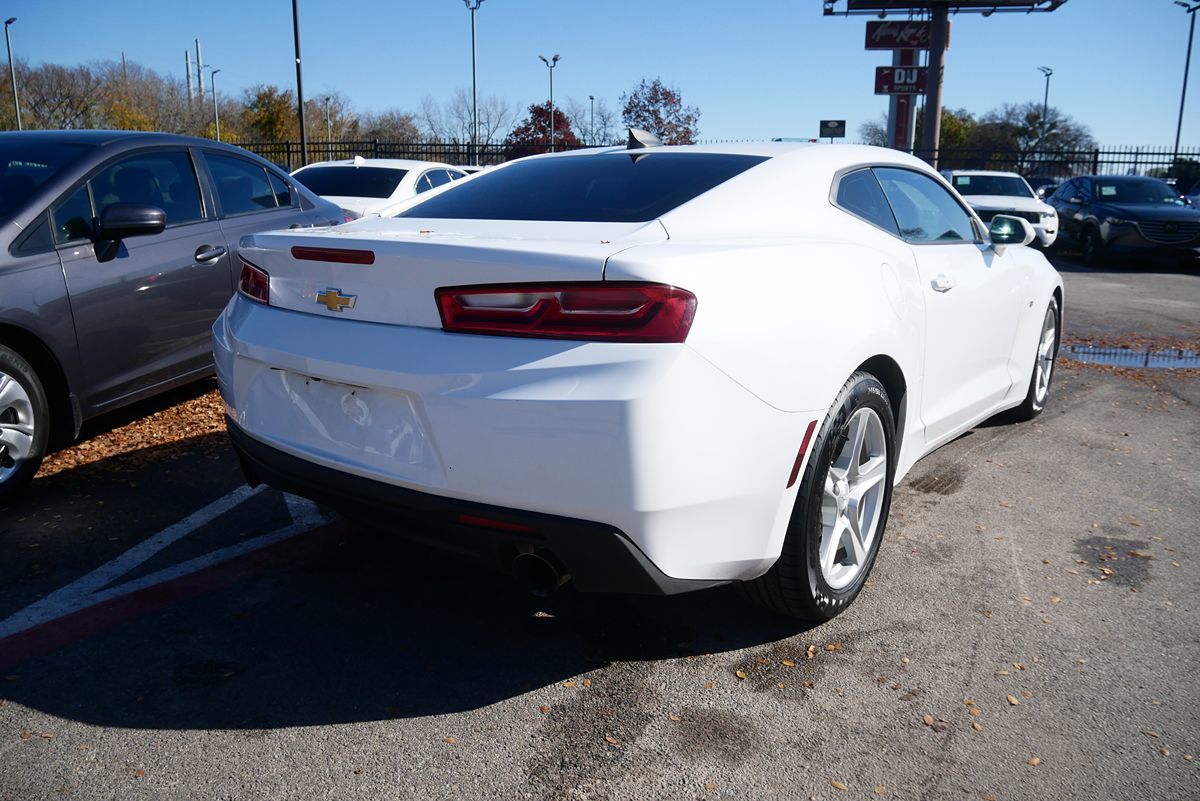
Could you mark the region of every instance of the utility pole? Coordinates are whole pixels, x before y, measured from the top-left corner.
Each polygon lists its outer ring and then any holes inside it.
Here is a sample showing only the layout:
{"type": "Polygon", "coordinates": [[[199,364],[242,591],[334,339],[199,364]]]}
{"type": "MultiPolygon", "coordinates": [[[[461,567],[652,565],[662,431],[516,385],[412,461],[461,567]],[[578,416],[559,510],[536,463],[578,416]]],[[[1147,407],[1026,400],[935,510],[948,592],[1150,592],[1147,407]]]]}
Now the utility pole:
{"type": "Polygon", "coordinates": [[[471,22],[472,81],[472,119],[471,158],[474,165],[478,166],[479,127],[477,78],[476,29],[475,13],[484,0],[463,0],[470,12],[471,22]]]}
{"type": "Polygon", "coordinates": [[[201,103],[203,103],[205,98],[205,91],[203,83],[203,71],[204,67],[209,65],[204,65],[202,60],[200,40],[198,38],[195,40],[196,54],[197,82],[198,96],[201,103]]]}
{"type": "Polygon", "coordinates": [[[595,146],[595,125],[594,102],[594,96],[589,94],[590,112],[589,137],[589,144],[595,146]]]}
{"type": "Polygon", "coordinates": [[[325,120],[326,122],[327,132],[328,158],[332,158],[332,133],[330,109],[331,97],[327,95],[324,99],[325,120]]]}
{"type": "Polygon", "coordinates": [[[185,49],[185,68],[187,91],[187,98],[189,107],[192,105],[194,98],[192,78],[192,66],[190,50],[185,49]]]}
{"type": "Polygon", "coordinates": [[[1181,95],[1180,108],[1174,147],[1173,172],[1179,159],[1178,155],[1185,104],[1196,18],[1196,12],[1200,10],[1200,3],[1192,3],[1175,0],[1175,4],[1185,9],[1190,18],[1189,34],[1181,95]]]}
{"type": "Polygon", "coordinates": [[[220,142],[221,140],[218,101],[217,93],[215,83],[215,76],[222,70],[216,69],[210,72],[212,84],[212,97],[215,125],[216,141],[220,142]]]}
{"type": "Polygon", "coordinates": [[[1048,95],[1050,83],[1050,79],[1053,74],[1053,70],[1049,67],[1041,66],[1037,68],[1045,77],[1045,86],[1044,99],[1041,122],[1042,131],[1041,136],[1043,144],[1046,138],[1048,122],[1047,118],[1048,112],[1048,95]]]}
{"type": "Polygon", "coordinates": [[[561,56],[555,53],[549,61],[545,56],[539,55],[539,59],[543,61],[550,70],[549,118],[549,125],[550,137],[549,148],[550,152],[554,152],[555,128],[553,97],[553,71],[561,56]]]}
{"type": "Polygon", "coordinates": [[[15,72],[15,63],[12,54],[11,40],[9,28],[18,19],[14,17],[10,17],[5,21],[4,26],[10,73],[11,86],[12,90],[16,127],[18,131],[23,130],[22,125],[15,72]]]}
{"type": "Polygon", "coordinates": [[[930,7],[930,37],[929,62],[927,76],[927,87],[922,134],[922,148],[926,159],[935,170],[938,165],[938,154],[942,105],[942,93],[947,43],[948,21],[948,5],[939,3],[930,7]]]}
{"type": "Polygon", "coordinates": [[[301,149],[301,166],[305,166],[308,162],[307,137],[305,127],[304,100],[302,78],[300,34],[298,16],[298,0],[292,0],[292,10],[294,34],[294,42],[297,85],[298,116],[300,133],[301,149]]]}

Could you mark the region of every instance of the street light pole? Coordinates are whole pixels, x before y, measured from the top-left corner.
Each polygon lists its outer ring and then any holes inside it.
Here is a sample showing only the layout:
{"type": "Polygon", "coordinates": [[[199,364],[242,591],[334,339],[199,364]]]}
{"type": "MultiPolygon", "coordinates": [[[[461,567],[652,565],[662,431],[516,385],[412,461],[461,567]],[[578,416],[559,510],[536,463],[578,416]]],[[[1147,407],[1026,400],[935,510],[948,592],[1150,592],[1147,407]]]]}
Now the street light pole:
{"type": "Polygon", "coordinates": [[[550,71],[549,120],[550,137],[549,148],[550,152],[554,152],[555,128],[553,97],[553,71],[561,56],[555,53],[549,60],[544,56],[539,55],[539,57],[548,67],[550,71]]]}
{"type": "Polygon", "coordinates": [[[219,69],[213,69],[211,73],[212,96],[214,113],[216,140],[220,143],[221,139],[219,113],[217,94],[215,83],[215,75],[222,71],[219,69]]]}
{"type": "Polygon", "coordinates": [[[1190,17],[1189,33],[1181,98],[1174,148],[1174,160],[1172,167],[1176,166],[1174,162],[1178,162],[1179,147],[1186,96],[1195,26],[1196,12],[1200,10],[1200,3],[1192,3],[1175,0],[1175,4],[1185,9],[1190,17]]]}
{"type": "Polygon", "coordinates": [[[332,133],[330,109],[331,97],[327,95],[324,99],[324,105],[327,134],[328,158],[332,159],[332,133]]]}
{"type": "Polygon", "coordinates": [[[16,17],[10,17],[5,21],[4,26],[9,65],[14,107],[16,126],[17,131],[22,130],[22,126],[15,74],[15,63],[12,56],[11,40],[10,38],[9,27],[16,21],[16,17]]]}
{"type": "Polygon", "coordinates": [[[595,145],[595,130],[594,123],[595,125],[594,110],[594,96],[589,94],[590,110],[589,139],[589,144],[593,146],[595,145]]]}
{"type": "Polygon", "coordinates": [[[479,133],[477,77],[476,36],[476,26],[475,13],[484,0],[464,0],[465,5],[469,9],[471,17],[472,84],[472,137],[471,141],[473,162],[476,166],[480,163],[478,159],[479,133]]]}
{"type": "Polygon", "coordinates": [[[292,0],[292,8],[294,35],[294,43],[297,85],[298,117],[300,133],[301,153],[301,166],[305,166],[308,162],[307,138],[305,128],[304,99],[302,81],[300,34],[298,19],[298,0],[292,0]]]}
{"type": "Polygon", "coordinates": [[[1048,96],[1050,81],[1053,71],[1050,67],[1041,66],[1037,68],[1045,77],[1045,87],[1043,109],[1041,121],[1041,126],[1042,130],[1041,135],[1042,142],[1044,143],[1047,131],[1048,96]]]}

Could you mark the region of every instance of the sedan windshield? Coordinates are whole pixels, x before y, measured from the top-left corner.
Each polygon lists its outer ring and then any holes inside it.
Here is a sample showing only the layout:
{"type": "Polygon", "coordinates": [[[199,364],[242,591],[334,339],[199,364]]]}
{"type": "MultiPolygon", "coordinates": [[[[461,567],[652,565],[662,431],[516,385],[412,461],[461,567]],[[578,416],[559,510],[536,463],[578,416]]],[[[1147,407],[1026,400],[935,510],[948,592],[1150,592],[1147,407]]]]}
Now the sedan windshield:
{"type": "Polygon", "coordinates": [[[26,140],[0,142],[0,218],[5,218],[22,207],[29,198],[44,184],[56,176],[87,151],[92,146],[75,143],[30,142],[26,140]]]}
{"type": "Polygon", "coordinates": [[[404,217],[536,221],[604,222],[648,222],[767,159],[761,156],[702,153],[635,153],[621,152],[550,158],[535,158],[481,173],[449,192],[438,195],[396,216],[404,217]]]}
{"type": "Polygon", "coordinates": [[[972,175],[954,175],[953,181],[954,188],[963,196],[977,195],[1006,196],[1030,198],[1035,196],[1025,180],[1018,176],[972,175]]]}
{"type": "Polygon", "coordinates": [[[1095,198],[1104,202],[1117,203],[1186,205],[1177,192],[1165,182],[1150,178],[1121,178],[1117,179],[1095,179],[1095,198]]]}
{"type": "Polygon", "coordinates": [[[382,167],[328,166],[315,166],[299,170],[294,177],[315,193],[322,196],[365,197],[364,198],[389,198],[406,174],[408,170],[382,167]]]}

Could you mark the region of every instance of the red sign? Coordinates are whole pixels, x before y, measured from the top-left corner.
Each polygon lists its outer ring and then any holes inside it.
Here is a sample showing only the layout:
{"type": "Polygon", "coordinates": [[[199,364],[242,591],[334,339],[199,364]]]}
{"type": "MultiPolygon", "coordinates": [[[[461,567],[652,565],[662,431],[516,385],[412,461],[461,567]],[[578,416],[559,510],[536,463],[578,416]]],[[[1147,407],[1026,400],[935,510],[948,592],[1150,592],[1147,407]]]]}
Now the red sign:
{"type": "Polygon", "coordinates": [[[908,94],[922,94],[926,93],[927,73],[927,67],[905,66],[885,66],[876,68],[875,85],[875,94],[879,95],[908,94]]]}
{"type": "Polygon", "coordinates": [[[866,29],[866,50],[922,49],[929,49],[931,25],[928,21],[868,21],[866,29]]]}

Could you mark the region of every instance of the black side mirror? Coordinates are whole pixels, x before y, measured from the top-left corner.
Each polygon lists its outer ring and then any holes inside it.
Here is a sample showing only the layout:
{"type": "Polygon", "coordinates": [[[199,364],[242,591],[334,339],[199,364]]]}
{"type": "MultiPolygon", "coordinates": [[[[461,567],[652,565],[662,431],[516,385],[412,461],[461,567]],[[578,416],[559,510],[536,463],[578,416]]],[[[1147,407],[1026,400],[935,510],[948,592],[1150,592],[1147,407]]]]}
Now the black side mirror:
{"type": "Polygon", "coordinates": [[[115,203],[108,206],[102,211],[96,233],[98,260],[102,262],[110,260],[115,257],[120,241],[128,237],[160,234],[165,229],[166,217],[165,212],[160,208],[148,205],[127,203],[115,203]]]}

